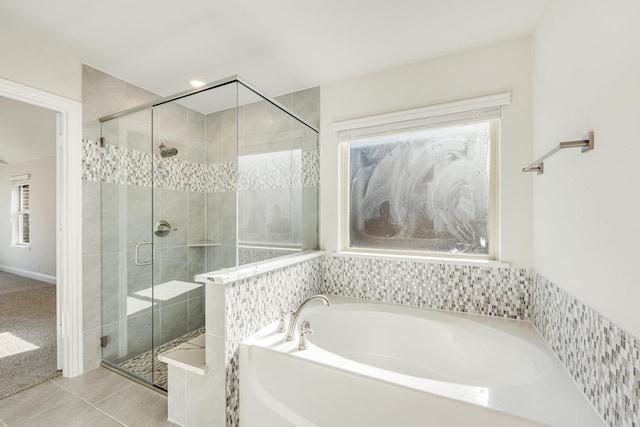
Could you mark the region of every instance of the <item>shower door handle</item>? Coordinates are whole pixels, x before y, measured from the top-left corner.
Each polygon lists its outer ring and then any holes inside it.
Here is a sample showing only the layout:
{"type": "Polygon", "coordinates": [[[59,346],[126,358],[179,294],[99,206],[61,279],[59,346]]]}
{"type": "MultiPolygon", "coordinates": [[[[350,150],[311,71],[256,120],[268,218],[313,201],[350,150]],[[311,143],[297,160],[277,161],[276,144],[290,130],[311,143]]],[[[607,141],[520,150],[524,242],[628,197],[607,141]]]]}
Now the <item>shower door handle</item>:
{"type": "Polygon", "coordinates": [[[147,241],[139,241],[141,242],[137,242],[134,248],[134,263],[138,266],[143,266],[152,265],[155,261],[155,246],[153,242],[147,241]],[[139,247],[143,245],[151,245],[152,253],[152,257],[151,261],[140,262],[139,257],[139,247]]]}

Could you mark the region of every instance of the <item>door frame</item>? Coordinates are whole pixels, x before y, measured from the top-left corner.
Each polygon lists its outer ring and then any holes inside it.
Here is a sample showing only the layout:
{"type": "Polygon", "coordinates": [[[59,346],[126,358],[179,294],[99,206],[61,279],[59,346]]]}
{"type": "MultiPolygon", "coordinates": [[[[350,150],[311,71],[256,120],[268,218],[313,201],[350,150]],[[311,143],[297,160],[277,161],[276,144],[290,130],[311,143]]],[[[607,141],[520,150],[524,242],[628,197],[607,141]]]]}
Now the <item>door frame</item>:
{"type": "Polygon", "coordinates": [[[65,377],[75,377],[84,371],[83,354],[82,247],[82,107],[80,102],[4,79],[0,78],[0,96],[49,109],[57,112],[56,159],[56,270],[57,352],[57,366],[65,377]]]}

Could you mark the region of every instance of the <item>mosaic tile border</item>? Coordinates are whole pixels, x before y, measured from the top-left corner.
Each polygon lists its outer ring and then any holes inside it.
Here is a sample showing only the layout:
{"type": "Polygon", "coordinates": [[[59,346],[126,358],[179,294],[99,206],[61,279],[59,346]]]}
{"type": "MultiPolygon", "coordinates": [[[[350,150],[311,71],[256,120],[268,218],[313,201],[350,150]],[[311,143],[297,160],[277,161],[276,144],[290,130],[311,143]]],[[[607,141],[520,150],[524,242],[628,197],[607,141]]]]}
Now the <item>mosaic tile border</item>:
{"type": "Polygon", "coordinates": [[[460,312],[479,314],[523,320],[529,320],[530,281],[527,269],[514,269],[507,267],[484,267],[473,265],[434,263],[419,261],[395,260],[370,257],[346,256],[325,256],[323,293],[397,304],[401,304],[460,312]]]}
{"type": "Polygon", "coordinates": [[[319,185],[320,175],[320,153],[317,151],[306,151],[302,153],[302,187],[316,187],[319,185]]]}
{"type": "Polygon", "coordinates": [[[608,424],[613,427],[640,427],[640,340],[612,323],[597,312],[579,301],[532,269],[533,298],[532,303],[532,322],[582,390],[608,424]]]}
{"type": "Polygon", "coordinates": [[[303,154],[300,160],[300,151],[286,152],[282,155],[266,158],[240,159],[240,163],[234,162],[213,163],[208,165],[172,158],[166,158],[141,151],[109,144],[102,147],[95,141],[84,140],[82,146],[82,180],[89,181],[149,187],[153,184],[157,188],[209,193],[235,191],[237,187],[241,190],[260,190],[306,186],[317,187],[319,178],[318,165],[318,152],[314,155],[303,154]],[[153,164],[153,178],[150,172],[153,164]]]}
{"type": "Polygon", "coordinates": [[[100,172],[102,168],[101,164],[102,160],[102,156],[101,149],[98,142],[89,140],[82,140],[82,181],[88,181],[97,182],[101,180],[100,172]]]}
{"type": "Polygon", "coordinates": [[[229,284],[225,287],[226,321],[226,360],[227,426],[239,426],[239,387],[238,354],[240,342],[276,320],[281,310],[293,310],[307,297],[320,292],[322,277],[322,256],[307,261],[229,284]]]}
{"type": "Polygon", "coordinates": [[[240,156],[238,163],[238,190],[245,191],[299,187],[301,184],[301,178],[302,166],[300,158],[301,152],[298,150],[267,153],[259,155],[240,156]]]}

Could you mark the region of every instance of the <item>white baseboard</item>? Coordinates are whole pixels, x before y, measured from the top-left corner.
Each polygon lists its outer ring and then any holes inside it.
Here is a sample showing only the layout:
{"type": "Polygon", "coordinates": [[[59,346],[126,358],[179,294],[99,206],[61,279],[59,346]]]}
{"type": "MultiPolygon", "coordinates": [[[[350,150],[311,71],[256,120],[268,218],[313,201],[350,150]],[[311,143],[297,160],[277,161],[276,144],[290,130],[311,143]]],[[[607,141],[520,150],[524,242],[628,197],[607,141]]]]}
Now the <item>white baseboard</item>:
{"type": "Polygon", "coordinates": [[[13,274],[33,279],[41,281],[55,285],[57,284],[57,280],[55,276],[47,275],[41,273],[25,270],[4,265],[0,265],[0,271],[2,271],[13,274]]]}

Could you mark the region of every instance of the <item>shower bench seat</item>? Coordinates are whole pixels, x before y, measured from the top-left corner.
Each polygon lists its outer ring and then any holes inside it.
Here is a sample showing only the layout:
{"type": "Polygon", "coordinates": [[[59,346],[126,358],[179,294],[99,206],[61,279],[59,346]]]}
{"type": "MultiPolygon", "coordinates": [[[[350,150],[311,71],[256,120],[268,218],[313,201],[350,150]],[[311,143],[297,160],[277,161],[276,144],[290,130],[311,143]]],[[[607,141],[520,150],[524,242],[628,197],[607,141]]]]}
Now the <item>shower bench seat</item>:
{"type": "Polygon", "coordinates": [[[208,373],[208,368],[206,364],[205,349],[205,333],[198,336],[175,347],[159,355],[158,359],[168,365],[170,370],[172,366],[202,375],[208,373]]]}

